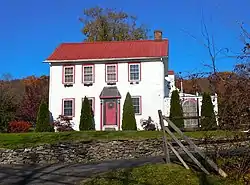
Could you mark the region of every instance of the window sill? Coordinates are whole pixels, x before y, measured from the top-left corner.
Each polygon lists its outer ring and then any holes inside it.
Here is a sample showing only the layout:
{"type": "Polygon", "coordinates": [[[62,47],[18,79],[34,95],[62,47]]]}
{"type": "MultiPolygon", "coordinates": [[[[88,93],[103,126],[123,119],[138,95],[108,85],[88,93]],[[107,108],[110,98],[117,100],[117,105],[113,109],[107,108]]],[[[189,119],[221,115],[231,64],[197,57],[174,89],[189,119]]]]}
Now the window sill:
{"type": "Polygon", "coordinates": [[[139,116],[143,114],[141,113],[135,113],[135,116],[139,116]]]}
{"type": "Polygon", "coordinates": [[[65,116],[63,115],[65,118],[69,120],[73,120],[74,117],[72,116],[65,116]]]}
{"type": "Polygon", "coordinates": [[[84,86],[92,86],[93,84],[93,82],[83,82],[84,86]]]}
{"type": "Polygon", "coordinates": [[[115,81],[107,81],[107,83],[106,81],[107,85],[116,85],[117,82],[115,81]]]}
{"type": "Polygon", "coordinates": [[[64,83],[64,87],[73,87],[73,84],[75,83],[64,83]]]}
{"type": "Polygon", "coordinates": [[[135,84],[139,84],[140,81],[130,81],[128,82],[132,85],[135,84]]]}

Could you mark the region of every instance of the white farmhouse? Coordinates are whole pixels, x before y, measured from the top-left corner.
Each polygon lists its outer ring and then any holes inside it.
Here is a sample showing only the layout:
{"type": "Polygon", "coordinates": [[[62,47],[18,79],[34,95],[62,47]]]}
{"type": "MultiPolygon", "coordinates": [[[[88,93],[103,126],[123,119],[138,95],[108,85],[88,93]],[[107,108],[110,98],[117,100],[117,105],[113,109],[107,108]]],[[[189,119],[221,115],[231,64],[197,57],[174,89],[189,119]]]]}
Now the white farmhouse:
{"type": "MultiPolygon", "coordinates": [[[[89,99],[94,115],[96,130],[121,130],[123,106],[127,92],[131,94],[133,102],[136,120],[138,129],[142,130],[141,120],[146,119],[150,116],[159,129],[158,110],[162,110],[164,115],[169,116],[170,106],[170,99],[172,91],[176,89],[180,91],[180,96],[185,117],[201,115],[202,95],[197,95],[187,94],[176,88],[174,72],[168,70],[168,55],[169,45],[167,39],[162,39],[162,31],[154,31],[154,40],[123,41],[97,42],[65,43],[58,46],[45,62],[50,64],[49,108],[54,120],[60,115],[71,117],[74,130],[79,130],[80,115],[82,102],[85,96],[89,99]]],[[[185,128],[197,128],[199,124],[198,119],[185,119],[185,128]]],[[[218,113],[217,95],[212,97],[215,113],[218,113]]]]}
{"type": "Polygon", "coordinates": [[[131,93],[138,128],[141,129],[140,119],[146,119],[150,116],[154,121],[158,122],[158,114],[157,110],[164,110],[164,99],[166,95],[165,78],[168,74],[168,49],[169,47],[168,40],[162,38],[162,31],[154,31],[155,36],[154,40],[124,41],[98,42],[64,43],[58,46],[45,62],[50,64],[49,108],[54,120],[60,115],[72,117],[73,127],[75,130],[79,130],[79,124],[82,101],[85,96],[90,100],[94,114],[95,124],[96,130],[106,130],[108,129],[121,130],[123,106],[127,92],[131,93]]]}

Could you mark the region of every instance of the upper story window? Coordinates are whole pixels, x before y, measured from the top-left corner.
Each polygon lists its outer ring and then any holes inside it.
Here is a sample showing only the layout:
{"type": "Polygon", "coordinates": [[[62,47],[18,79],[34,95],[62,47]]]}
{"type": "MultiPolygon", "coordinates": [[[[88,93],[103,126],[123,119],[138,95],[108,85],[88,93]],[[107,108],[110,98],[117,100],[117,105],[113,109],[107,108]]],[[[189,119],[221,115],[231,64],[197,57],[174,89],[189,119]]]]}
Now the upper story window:
{"type": "Polygon", "coordinates": [[[133,96],[132,99],[133,106],[134,108],[134,112],[136,115],[140,115],[142,112],[142,111],[141,107],[142,109],[141,104],[141,96],[133,96]]]}
{"type": "Polygon", "coordinates": [[[62,107],[63,105],[62,112],[63,110],[62,115],[69,117],[73,117],[74,115],[74,103],[75,103],[73,98],[71,99],[63,99],[63,103],[62,107]]]}
{"type": "Polygon", "coordinates": [[[129,81],[133,82],[140,81],[141,79],[141,67],[140,65],[142,64],[138,63],[131,63],[127,64],[129,65],[129,81]]]}
{"type": "Polygon", "coordinates": [[[117,82],[118,78],[117,64],[106,64],[106,81],[109,82],[117,82]]]}
{"type": "Polygon", "coordinates": [[[83,83],[93,83],[94,81],[94,65],[84,65],[83,68],[83,83]]]}
{"type": "Polygon", "coordinates": [[[75,76],[74,71],[75,66],[63,66],[63,83],[64,83],[68,84],[67,83],[71,84],[74,83],[75,76]]]}

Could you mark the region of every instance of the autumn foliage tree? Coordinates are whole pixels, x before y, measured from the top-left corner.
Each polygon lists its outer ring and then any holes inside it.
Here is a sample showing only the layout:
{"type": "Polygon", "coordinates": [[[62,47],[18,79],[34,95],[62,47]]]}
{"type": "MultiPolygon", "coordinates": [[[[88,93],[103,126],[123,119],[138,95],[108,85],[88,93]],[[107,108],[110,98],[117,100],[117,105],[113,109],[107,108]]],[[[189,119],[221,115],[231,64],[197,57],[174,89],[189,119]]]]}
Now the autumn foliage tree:
{"type": "Polygon", "coordinates": [[[222,93],[220,97],[219,116],[219,124],[220,122],[222,128],[231,130],[234,129],[250,129],[250,107],[249,109],[250,101],[250,66],[249,62],[247,62],[236,66],[234,71],[234,75],[233,75],[224,82],[224,88],[225,90],[223,94],[222,93]]]}
{"type": "Polygon", "coordinates": [[[6,79],[4,76],[0,81],[0,132],[7,132],[9,122],[15,119],[15,115],[17,107],[17,103],[15,94],[13,92],[13,88],[10,79],[6,79]]]}
{"type": "Polygon", "coordinates": [[[244,24],[240,24],[241,32],[241,38],[243,42],[242,52],[238,54],[235,58],[238,59],[238,63],[235,67],[231,74],[226,77],[228,78],[222,78],[218,80],[222,82],[224,90],[220,97],[219,116],[219,122],[222,128],[231,130],[240,129],[250,129],[250,107],[249,109],[250,101],[250,32],[246,30],[244,24]]]}
{"type": "Polygon", "coordinates": [[[135,16],[132,16],[127,13],[122,11],[118,11],[114,9],[109,9],[107,8],[105,9],[97,6],[92,8],[86,9],[84,11],[84,17],[80,18],[80,21],[84,24],[82,32],[86,37],[86,41],[114,41],[131,40],[135,40],[146,39],[148,30],[142,25],[137,25],[137,20],[135,16]]]}
{"type": "Polygon", "coordinates": [[[43,76],[39,78],[32,76],[30,76],[23,80],[23,82],[25,86],[25,90],[23,98],[20,106],[18,111],[18,115],[19,119],[33,123],[37,122],[36,121],[38,110],[41,102],[44,101],[48,101],[48,77],[43,76]]]}

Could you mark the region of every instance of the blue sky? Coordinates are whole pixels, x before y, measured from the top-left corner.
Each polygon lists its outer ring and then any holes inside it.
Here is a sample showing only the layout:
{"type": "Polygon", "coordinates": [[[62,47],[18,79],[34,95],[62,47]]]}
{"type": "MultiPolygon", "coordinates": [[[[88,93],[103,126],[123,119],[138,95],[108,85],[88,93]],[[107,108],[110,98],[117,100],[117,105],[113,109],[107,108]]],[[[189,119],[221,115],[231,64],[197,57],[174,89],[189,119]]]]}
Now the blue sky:
{"type": "MultiPolygon", "coordinates": [[[[237,21],[250,21],[248,15],[250,4],[250,0],[174,0],[156,0],[152,1],[138,0],[128,0],[124,1],[118,0],[30,0],[0,0],[0,20],[1,24],[0,39],[0,51],[1,63],[0,74],[9,73],[15,78],[21,78],[30,75],[40,76],[49,74],[49,66],[41,62],[48,57],[61,42],[79,42],[83,40],[84,36],[80,31],[83,25],[79,22],[78,18],[83,15],[83,9],[92,7],[98,5],[102,7],[116,8],[137,16],[140,23],[146,24],[151,31],[149,35],[153,35],[153,30],[158,29],[162,30],[164,38],[169,38],[170,46],[169,64],[170,68],[177,72],[195,72],[208,69],[203,64],[210,64],[210,59],[206,49],[198,42],[185,33],[184,30],[195,36],[198,40],[202,40],[201,29],[202,10],[209,32],[213,34],[217,49],[227,47],[233,52],[237,52],[241,49],[242,43],[239,38],[240,34],[240,30],[237,21]]],[[[236,60],[225,57],[217,61],[217,66],[220,71],[231,70],[236,60]]]]}

